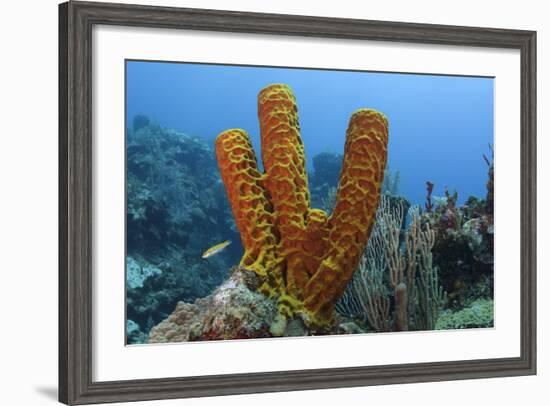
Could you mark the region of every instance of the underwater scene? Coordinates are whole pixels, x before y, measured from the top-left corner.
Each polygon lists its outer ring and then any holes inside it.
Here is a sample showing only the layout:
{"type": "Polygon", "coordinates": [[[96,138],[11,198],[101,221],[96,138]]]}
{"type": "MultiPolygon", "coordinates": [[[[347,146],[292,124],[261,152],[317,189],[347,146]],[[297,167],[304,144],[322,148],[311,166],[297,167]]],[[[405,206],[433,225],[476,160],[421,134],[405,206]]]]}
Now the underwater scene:
{"type": "Polygon", "coordinates": [[[126,343],[134,344],[480,328],[494,327],[493,208],[494,78],[482,77],[126,60],[126,343]]]}

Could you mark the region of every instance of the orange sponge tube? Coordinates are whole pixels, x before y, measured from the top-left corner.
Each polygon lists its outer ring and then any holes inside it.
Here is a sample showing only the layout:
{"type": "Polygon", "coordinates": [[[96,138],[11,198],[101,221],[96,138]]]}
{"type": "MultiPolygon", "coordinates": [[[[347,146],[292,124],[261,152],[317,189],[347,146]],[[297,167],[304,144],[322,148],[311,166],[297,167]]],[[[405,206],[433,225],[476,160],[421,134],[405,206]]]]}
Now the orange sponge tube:
{"type": "Polygon", "coordinates": [[[331,314],[335,303],[334,298],[341,297],[356,268],[370,236],[380,198],[381,189],[387,157],[388,127],[387,118],[375,110],[361,109],[353,114],[347,130],[343,165],[341,172],[335,207],[332,215],[328,221],[330,231],[329,238],[329,250],[316,273],[307,284],[305,306],[311,313],[327,316],[331,314]]]}
{"type": "Polygon", "coordinates": [[[285,258],[287,286],[288,293],[296,297],[300,297],[308,278],[304,257],[303,244],[307,240],[306,227],[306,221],[310,200],[305,163],[304,147],[300,135],[296,101],[291,89],[285,84],[277,84],[264,88],[258,95],[258,112],[260,124],[262,159],[265,170],[265,180],[264,185],[270,196],[275,215],[275,224],[279,232],[281,247],[280,254],[285,258]]]}
{"type": "Polygon", "coordinates": [[[321,210],[311,208],[305,165],[304,147],[301,139],[296,100],[290,88],[283,84],[273,84],[259,92],[258,106],[263,164],[266,172],[261,175],[249,138],[244,130],[234,129],[223,132],[216,140],[216,153],[221,174],[245,250],[241,265],[257,273],[264,282],[263,291],[279,297],[285,308],[282,313],[289,316],[294,312],[305,312],[312,324],[321,325],[331,320],[335,303],[340,298],[353,274],[370,235],[379,201],[387,155],[388,120],[376,110],[360,109],[351,116],[347,132],[343,163],[334,211],[330,218],[321,210]]]}
{"type": "Polygon", "coordinates": [[[274,289],[278,291],[282,285],[281,262],[277,253],[278,239],[275,232],[273,215],[271,211],[271,205],[266,196],[264,188],[260,185],[262,176],[259,171],[252,145],[246,132],[239,129],[230,129],[219,135],[216,141],[216,155],[222,178],[232,209],[235,221],[240,233],[243,246],[245,251],[241,260],[240,265],[257,273],[263,280],[265,284],[263,291],[271,293],[274,289]]]}

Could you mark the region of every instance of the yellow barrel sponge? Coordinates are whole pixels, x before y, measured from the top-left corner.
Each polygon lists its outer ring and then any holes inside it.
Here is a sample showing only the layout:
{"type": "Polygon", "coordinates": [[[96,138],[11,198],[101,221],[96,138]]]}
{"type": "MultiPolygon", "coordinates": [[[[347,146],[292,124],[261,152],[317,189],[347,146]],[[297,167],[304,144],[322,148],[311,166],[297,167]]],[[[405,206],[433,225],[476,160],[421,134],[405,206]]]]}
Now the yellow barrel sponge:
{"type": "Polygon", "coordinates": [[[280,234],[280,255],[285,258],[286,268],[287,289],[292,296],[299,297],[308,277],[304,261],[304,243],[307,239],[306,226],[307,213],[309,209],[310,199],[305,166],[305,155],[298,120],[296,100],[290,88],[283,84],[277,84],[264,88],[258,95],[258,111],[260,128],[262,159],[265,171],[265,178],[264,185],[270,196],[275,215],[275,224],[280,234]]]}
{"type": "Polygon", "coordinates": [[[279,289],[282,283],[281,262],[276,252],[278,241],[275,233],[273,216],[270,203],[265,194],[264,188],[260,186],[261,177],[251,142],[246,132],[239,129],[230,129],[219,135],[216,141],[216,155],[226,192],[231,205],[235,221],[240,233],[243,246],[245,251],[240,265],[257,273],[262,279],[265,284],[262,290],[279,289]]]}
{"type": "Polygon", "coordinates": [[[263,292],[279,297],[280,310],[286,317],[296,312],[304,312],[312,325],[322,325],[330,322],[335,304],[343,293],[356,268],[369,237],[380,198],[380,192],[387,157],[388,121],[382,114],[373,110],[361,109],[352,115],[347,132],[343,163],[334,211],[330,217],[321,210],[311,208],[307,179],[304,148],[300,135],[297,102],[289,86],[282,84],[273,84],[260,91],[258,98],[262,159],[265,173],[261,174],[247,133],[240,129],[226,130],[216,139],[216,153],[223,180],[245,251],[240,265],[257,273],[264,282],[263,292]]]}
{"type": "Polygon", "coordinates": [[[388,128],[387,119],[380,113],[374,110],[362,109],[355,112],[352,116],[347,130],[343,165],[341,172],[336,201],[332,216],[328,219],[329,235],[329,249],[317,272],[308,283],[305,294],[305,307],[314,314],[329,316],[332,312],[335,298],[341,297],[358,264],[371,232],[379,202],[387,156],[388,128]]]}

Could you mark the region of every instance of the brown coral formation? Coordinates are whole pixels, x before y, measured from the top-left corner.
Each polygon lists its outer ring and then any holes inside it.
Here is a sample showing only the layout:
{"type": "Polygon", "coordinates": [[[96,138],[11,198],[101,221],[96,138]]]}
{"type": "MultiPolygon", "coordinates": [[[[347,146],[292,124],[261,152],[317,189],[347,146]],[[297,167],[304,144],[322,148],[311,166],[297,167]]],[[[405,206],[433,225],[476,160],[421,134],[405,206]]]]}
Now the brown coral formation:
{"type": "Polygon", "coordinates": [[[369,237],[378,204],[387,156],[388,122],[382,114],[374,110],[360,109],[352,115],[347,129],[344,159],[334,211],[329,218],[324,211],[311,208],[305,165],[304,147],[300,135],[296,100],[290,88],[282,84],[273,84],[262,90],[258,98],[258,109],[261,133],[262,162],[266,173],[260,173],[252,145],[246,132],[240,129],[231,129],[220,134],[216,141],[216,154],[223,180],[245,251],[240,265],[255,272],[262,280],[261,292],[279,298],[279,311],[289,317],[297,311],[305,314],[313,326],[331,321],[334,305],[343,293],[356,268],[369,237]]]}
{"type": "Polygon", "coordinates": [[[269,330],[277,313],[276,303],[265,296],[252,290],[256,282],[256,275],[235,266],[230,277],[210,295],[204,298],[197,299],[194,303],[179,302],[171,315],[153,328],[150,332],[148,342],[155,343],[253,338],[271,337],[269,330]]]}

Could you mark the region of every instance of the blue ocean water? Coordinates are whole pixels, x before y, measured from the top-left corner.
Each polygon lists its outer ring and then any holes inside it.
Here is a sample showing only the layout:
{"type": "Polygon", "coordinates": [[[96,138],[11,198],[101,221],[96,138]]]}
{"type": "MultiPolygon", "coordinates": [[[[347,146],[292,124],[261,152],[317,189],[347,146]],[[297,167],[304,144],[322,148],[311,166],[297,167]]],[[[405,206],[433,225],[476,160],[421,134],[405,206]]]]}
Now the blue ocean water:
{"type": "Polygon", "coordinates": [[[312,157],[322,152],[343,153],[346,129],[351,113],[359,108],[372,108],[383,112],[390,122],[389,165],[391,169],[400,171],[400,194],[405,196],[413,203],[424,204],[426,192],[426,180],[435,183],[433,195],[442,196],[445,188],[458,191],[460,203],[472,195],[483,198],[486,193],[487,167],[482,154],[490,155],[489,144],[493,144],[494,82],[493,78],[301,69],[296,69],[134,61],[127,61],[127,122],[131,123],[136,114],[145,114],[162,126],[205,138],[212,146],[216,135],[229,128],[242,128],[248,131],[259,156],[259,124],[257,118],[257,95],[260,89],[272,83],[284,83],[290,85],[297,98],[300,122],[308,166],[311,171],[312,157]]]}

